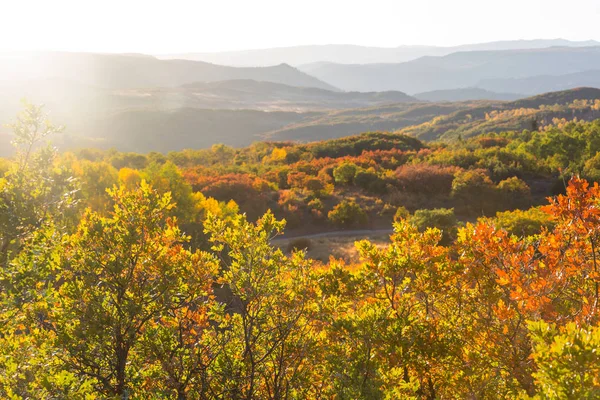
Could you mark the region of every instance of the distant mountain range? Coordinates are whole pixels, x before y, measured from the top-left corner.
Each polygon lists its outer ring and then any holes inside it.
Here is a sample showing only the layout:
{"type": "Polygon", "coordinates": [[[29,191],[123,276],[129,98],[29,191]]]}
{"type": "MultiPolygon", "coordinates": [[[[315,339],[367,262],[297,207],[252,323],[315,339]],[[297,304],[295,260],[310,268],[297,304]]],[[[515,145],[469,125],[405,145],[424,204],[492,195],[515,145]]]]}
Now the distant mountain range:
{"type": "Polygon", "coordinates": [[[341,137],[368,131],[402,131],[425,140],[444,139],[501,130],[524,129],[538,121],[543,125],[554,118],[597,118],[598,111],[561,107],[538,110],[540,101],[545,105],[562,104],[568,99],[600,100],[600,71],[600,46],[587,47],[578,42],[566,47],[543,47],[531,49],[477,50],[481,46],[507,47],[549,45],[557,41],[503,42],[470,46],[475,51],[463,51],[441,56],[428,56],[402,63],[356,64],[314,63],[295,68],[285,63],[269,67],[233,67],[188,60],[162,60],[152,56],[133,54],[101,54],[50,52],[0,54],[0,156],[11,154],[10,134],[6,126],[19,110],[19,99],[24,97],[35,103],[45,103],[53,121],[67,126],[65,133],[54,140],[61,149],[77,147],[96,147],[145,152],[207,147],[215,143],[242,146],[264,139],[310,141],[341,137]],[[581,86],[593,87],[535,97],[527,96],[581,86]],[[505,115],[504,119],[486,119],[488,113],[505,115]],[[513,108],[528,109],[511,114],[513,108]]]}
{"type": "Polygon", "coordinates": [[[184,59],[209,62],[217,64],[235,66],[266,66],[286,63],[296,66],[318,62],[326,62],[346,64],[395,63],[402,63],[426,56],[442,56],[457,52],[490,50],[494,51],[499,50],[530,49],[553,47],[557,46],[570,47],[599,46],[600,42],[592,41],[571,41],[563,39],[540,39],[534,40],[503,41],[447,47],[431,46],[401,46],[393,48],[371,47],[351,45],[324,45],[302,46],[212,53],[187,53],[163,55],[157,57],[167,59],[184,59]]]}
{"type": "MultiPolygon", "coordinates": [[[[517,85],[507,88],[501,84],[492,85],[489,80],[532,78],[538,76],[559,76],[597,70],[600,65],[600,46],[596,47],[559,47],[519,50],[483,51],[460,52],[441,57],[428,56],[404,63],[394,64],[350,64],[318,63],[301,66],[301,70],[342,90],[369,91],[397,90],[411,94],[430,91],[472,87],[489,82],[481,88],[502,92],[523,93],[517,85]]],[[[577,83],[593,87],[597,81],[597,73],[591,72],[577,83]]],[[[538,86],[538,93],[554,89],[554,78],[549,78],[545,84],[538,86]]]]}
{"type": "Polygon", "coordinates": [[[102,88],[118,89],[172,87],[200,81],[206,82],[239,79],[251,79],[259,81],[267,81],[301,87],[310,87],[331,90],[337,89],[287,64],[266,67],[240,68],[210,64],[205,62],[182,60],[160,60],[151,56],[130,54],[108,54],[49,52],[34,52],[32,53],[8,53],[0,54],[0,82],[15,82],[44,79],[64,79],[102,88]]]}

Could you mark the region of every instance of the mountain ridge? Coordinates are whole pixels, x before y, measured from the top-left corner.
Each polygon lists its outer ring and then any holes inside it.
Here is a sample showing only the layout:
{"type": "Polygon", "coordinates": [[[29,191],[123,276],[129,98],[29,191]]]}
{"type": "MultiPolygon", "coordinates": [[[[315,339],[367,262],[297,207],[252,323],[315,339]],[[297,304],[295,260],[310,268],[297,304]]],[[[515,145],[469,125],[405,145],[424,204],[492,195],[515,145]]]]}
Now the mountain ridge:
{"type": "Polygon", "coordinates": [[[60,78],[73,79],[86,84],[108,88],[170,87],[198,81],[212,81],[232,79],[253,79],[286,84],[291,86],[316,87],[334,91],[338,89],[287,64],[265,67],[250,67],[242,68],[219,65],[200,61],[180,60],[161,60],[153,56],[112,54],[61,52],[29,52],[23,53],[0,54],[0,81],[24,81],[43,78],[60,78]]]}
{"type": "Polygon", "coordinates": [[[168,59],[179,58],[212,62],[223,65],[242,66],[261,66],[278,64],[283,61],[295,66],[322,61],[338,63],[354,63],[358,64],[375,63],[396,63],[410,61],[426,55],[441,56],[459,51],[496,50],[515,48],[539,48],[557,46],[568,46],[572,47],[587,46],[599,46],[600,42],[592,40],[584,41],[573,41],[557,38],[559,39],[544,39],[501,41],[450,46],[404,45],[393,47],[364,46],[348,44],[307,45],[220,52],[198,52],[158,55],[159,58],[168,59]]]}
{"type": "Polygon", "coordinates": [[[374,91],[397,90],[410,94],[439,90],[454,89],[464,87],[477,87],[479,82],[490,79],[524,78],[542,75],[565,75],[593,69],[600,65],[600,46],[594,47],[557,47],[538,49],[522,49],[491,51],[460,52],[438,57],[430,56],[403,63],[391,64],[345,64],[323,63],[304,65],[299,68],[305,72],[342,90],[374,91]]]}

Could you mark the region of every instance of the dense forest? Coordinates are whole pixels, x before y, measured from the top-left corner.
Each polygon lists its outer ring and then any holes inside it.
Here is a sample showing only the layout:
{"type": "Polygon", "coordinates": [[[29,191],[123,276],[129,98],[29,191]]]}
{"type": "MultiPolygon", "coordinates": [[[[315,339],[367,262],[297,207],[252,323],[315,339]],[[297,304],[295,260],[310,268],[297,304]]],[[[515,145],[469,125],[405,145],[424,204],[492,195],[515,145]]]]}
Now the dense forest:
{"type": "Polygon", "coordinates": [[[491,398],[588,399],[600,397],[600,275],[597,261],[600,232],[600,130],[600,119],[592,122],[557,120],[546,125],[427,143],[406,135],[376,132],[315,143],[262,142],[238,149],[216,144],[211,149],[141,154],[89,149],[59,153],[45,143],[62,128],[49,122],[42,107],[27,104],[12,126],[17,151],[14,157],[0,160],[0,336],[0,397],[10,399],[310,399],[484,399],[491,398]],[[365,240],[356,243],[360,261],[316,260],[306,257],[307,240],[282,250],[273,243],[277,237],[327,230],[394,227],[389,244],[382,247],[365,240]]]}

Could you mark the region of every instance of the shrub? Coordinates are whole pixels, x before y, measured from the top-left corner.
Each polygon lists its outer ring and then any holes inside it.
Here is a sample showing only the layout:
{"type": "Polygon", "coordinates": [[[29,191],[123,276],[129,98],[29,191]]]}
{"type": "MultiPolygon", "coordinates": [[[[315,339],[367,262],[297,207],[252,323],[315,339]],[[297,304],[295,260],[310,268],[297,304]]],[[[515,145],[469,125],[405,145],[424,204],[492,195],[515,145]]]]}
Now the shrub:
{"type": "Polygon", "coordinates": [[[410,216],[410,212],[403,206],[399,206],[401,207],[398,207],[394,215],[394,219],[393,217],[394,222],[397,222],[401,220],[402,219],[408,219],[410,216]]]}
{"type": "Polygon", "coordinates": [[[417,210],[411,218],[411,222],[421,231],[424,231],[428,228],[439,228],[442,232],[442,237],[441,244],[447,244],[452,242],[456,236],[458,222],[453,209],[438,208],[440,209],[425,209],[417,210]]]}
{"type": "Polygon", "coordinates": [[[368,220],[368,217],[365,211],[356,202],[344,200],[342,202],[335,206],[333,210],[328,213],[328,218],[333,224],[346,227],[351,226],[360,226],[366,224],[368,220]]]}
{"type": "Polygon", "coordinates": [[[334,168],[333,173],[334,179],[336,184],[348,185],[352,183],[355,177],[358,168],[354,163],[345,162],[334,168]]]}
{"type": "Polygon", "coordinates": [[[508,143],[508,139],[502,137],[494,136],[487,136],[485,137],[481,137],[476,140],[476,141],[482,149],[483,148],[500,147],[505,147],[508,143]]]}
{"type": "Polygon", "coordinates": [[[376,172],[372,170],[359,170],[355,175],[354,180],[354,184],[369,192],[376,193],[385,193],[386,189],[386,185],[384,181],[380,179],[376,172]]]}
{"type": "Polygon", "coordinates": [[[269,206],[273,192],[268,183],[262,179],[246,174],[225,174],[227,175],[211,176],[204,175],[186,176],[187,180],[192,182],[194,191],[199,191],[208,197],[212,197],[220,201],[226,201],[233,200],[240,206],[240,210],[247,213],[249,219],[254,219],[265,213],[269,206]]]}
{"type": "Polygon", "coordinates": [[[405,191],[431,195],[449,195],[452,189],[452,184],[457,167],[445,167],[423,164],[416,164],[414,165],[406,165],[399,167],[396,171],[396,179],[397,185],[405,191]]]}
{"type": "Polygon", "coordinates": [[[148,164],[146,156],[140,154],[132,153],[117,153],[111,157],[110,162],[114,168],[118,170],[122,168],[128,167],[134,169],[140,170],[145,168],[148,164]]]}
{"type": "Polygon", "coordinates": [[[495,211],[497,207],[496,191],[493,183],[483,170],[469,170],[463,171],[457,173],[452,183],[452,196],[458,200],[463,212],[474,214],[488,214],[495,211]]]}
{"type": "Polygon", "coordinates": [[[600,182],[600,152],[593,157],[586,161],[583,170],[583,174],[586,179],[590,181],[596,182],[600,182]]]}
{"type": "Polygon", "coordinates": [[[510,233],[519,236],[530,236],[540,233],[541,229],[544,227],[551,229],[554,224],[547,213],[543,212],[538,206],[525,211],[519,210],[500,212],[496,214],[495,223],[498,228],[504,229],[510,233]]]}
{"type": "Polygon", "coordinates": [[[321,192],[325,190],[325,185],[322,181],[317,178],[313,177],[307,179],[304,186],[307,190],[317,194],[321,194],[321,192]]]}
{"type": "Polygon", "coordinates": [[[572,322],[563,327],[558,327],[554,324],[549,324],[544,321],[538,321],[529,323],[529,329],[533,347],[533,352],[531,357],[537,365],[537,371],[533,374],[540,392],[538,398],[569,399],[591,399],[600,397],[600,383],[598,379],[600,372],[600,327],[589,325],[579,326],[572,322]]]}
{"type": "Polygon", "coordinates": [[[6,159],[0,158],[0,178],[5,175],[6,172],[8,172],[11,166],[11,163],[6,159]]]}
{"type": "Polygon", "coordinates": [[[516,177],[511,177],[500,182],[497,186],[499,196],[498,200],[501,202],[499,205],[501,209],[524,208],[531,206],[531,192],[529,187],[526,182],[516,177]]]}

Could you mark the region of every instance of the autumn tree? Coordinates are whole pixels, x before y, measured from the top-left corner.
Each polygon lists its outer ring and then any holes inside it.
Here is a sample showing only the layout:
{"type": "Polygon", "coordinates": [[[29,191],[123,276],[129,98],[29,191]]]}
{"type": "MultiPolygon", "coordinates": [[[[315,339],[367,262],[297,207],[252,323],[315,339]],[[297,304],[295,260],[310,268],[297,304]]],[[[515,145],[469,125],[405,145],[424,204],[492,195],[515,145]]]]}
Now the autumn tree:
{"type": "Polygon", "coordinates": [[[263,398],[267,399],[306,398],[311,397],[314,366],[310,361],[316,354],[312,312],[314,300],[310,264],[301,251],[287,257],[269,241],[282,230],[284,224],[268,212],[254,224],[250,223],[242,216],[226,221],[210,217],[205,223],[215,250],[222,255],[220,283],[224,284],[230,291],[229,307],[230,319],[226,326],[231,335],[217,361],[221,369],[214,378],[219,384],[218,397],[248,399],[263,398]]]}
{"type": "Polygon", "coordinates": [[[50,147],[43,147],[43,141],[51,135],[62,130],[49,121],[42,106],[38,106],[24,102],[24,110],[19,114],[15,123],[10,126],[14,133],[14,141],[17,151],[15,160],[0,180],[0,267],[5,268],[10,258],[18,253],[27,238],[53,216],[60,216],[60,210],[72,204],[75,187],[69,174],[64,168],[54,168],[55,150],[50,147]]]}
{"type": "Polygon", "coordinates": [[[171,324],[169,317],[190,308],[192,312],[202,312],[202,307],[193,302],[209,294],[210,276],[215,261],[205,253],[189,253],[182,245],[187,239],[180,231],[174,219],[168,217],[172,206],[170,194],[159,195],[143,181],[141,187],[133,191],[126,191],[124,187],[111,189],[109,193],[115,205],[112,213],[106,217],[92,211],[87,211],[80,223],[76,233],[68,238],[57,261],[60,271],[57,303],[51,317],[58,339],[58,346],[65,354],[64,361],[69,370],[95,380],[98,391],[106,395],[126,398],[139,385],[140,373],[145,363],[140,358],[142,336],[148,329],[161,324],[171,324]]]}
{"type": "MultiPolygon", "coordinates": [[[[54,254],[55,243],[59,243],[76,215],[73,210],[76,186],[67,168],[56,164],[56,151],[43,143],[50,135],[61,131],[48,120],[43,108],[25,102],[23,110],[12,126],[16,148],[16,156],[0,179],[0,371],[0,396],[4,398],[39,398],[59,396],[64,388],[83,384],[74,374],[61,368],[54,355],[53,334],[47,330],[47,318],[52,300],[55,271],[50,267],[54,254]]],[[[90,392],[80,387],[72,398],[81,398],[90,392]]]]}
{"type": "Polygon", "coordinates": [[[333,224],[344,227],[365,225],[368,220],[368,217],[365,211],[356,202],[344,200],[336,205],[328,214],[328,218],[333,224]]]}

